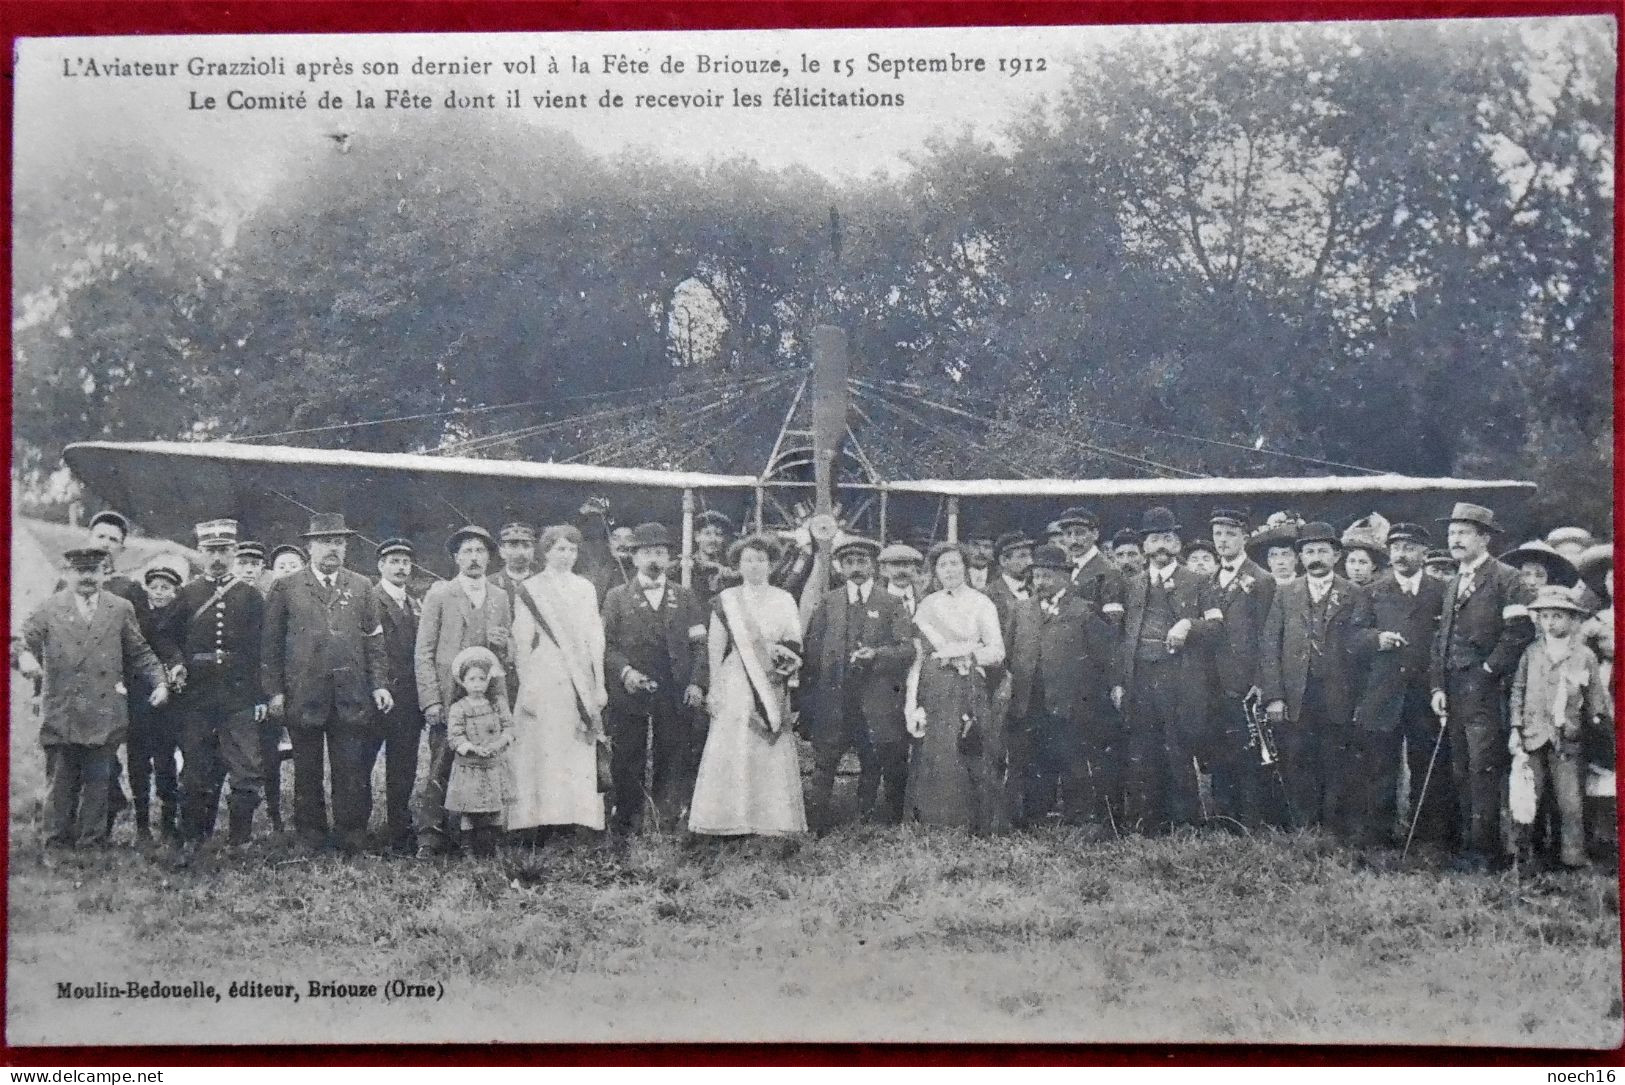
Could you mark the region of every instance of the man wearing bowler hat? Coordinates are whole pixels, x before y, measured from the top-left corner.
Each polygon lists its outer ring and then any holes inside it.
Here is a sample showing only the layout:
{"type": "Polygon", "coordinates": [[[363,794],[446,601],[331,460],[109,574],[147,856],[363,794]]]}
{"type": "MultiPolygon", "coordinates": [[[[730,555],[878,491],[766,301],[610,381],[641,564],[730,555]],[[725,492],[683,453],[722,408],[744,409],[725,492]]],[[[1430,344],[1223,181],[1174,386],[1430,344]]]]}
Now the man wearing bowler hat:
{"type": "Polygon", "coordinates": [[[1158,507],[1146,511],[1140,529],[1148,564],[1146,571],[1130,580],[1123,594],[1125,612],[1111,699],[1122,712],[1124,733],[1124,821],[1145,831],[1196,823],[1201,815],[1195,759],[1204,741],[1207,723],[1206,644],[1224,620],[1212,581],[1180,565],[1180,527],[1170,509],[1158,507]]]}
{"type": "MultiPolygon", "coordinates": [[[[486,574],[498,547],[487,530],[471,524],[451,533],[446,546],[458,569],[456,577],[432,584],[421,602],[413,655],[418,704],[428,728],[429,765],[416,799],[417,857],[432,858],[455,849],[456,819],[448,819],[444,803],[455,755],[447,736],[447,711],[459,695],[452,664],[463,649],[478,646],[491,650],[507,670],[511,670],[510,634],[512,618],[508,594],[491,584],[486,574]]],[[[506,699],[505,676],[492,679],[506,699]]]]}
{"type": "Polygon", "coordinates": [[[837,542],[831,558],[844,580],[820,599],[807,624],[802,682],[805,728],[815,753],[808,805],[809,822],[814,830],[823,833],[834,826],[830,808],[834,779],[840,760],[848,749],[856,749],[861,765],[858,799],[860,815],[887,823],[901,821],[909,746],[901,691],[913,656],[913,627],[905,604],[874,581],[874,566],[879,544],[866,538],[851,535],[837,542]]]}
{"type": "Polygon", "coordinates": [[[703,708],[708,669],[707,618],[692,591],[668,579],[672,540],[666,528],[658,523],[644,523],[634,530],[632,558],[637,573],[630,582],[610,589],[603,602],[608,696],[606,719],[613,743],[613,831],[624,836],[637,828],[643,809],[645,759],[652,754],[653,772],[650,788],[659,829],[674,828],[692,793],[700,742],[694,714],[703,708]]]}
{"type": "Polygon", "coordinates": [[[1086,711],[1111,686],[1116,647],[1108,625],[1095,608],[1072,594],[1070,557],[1061,548],[1047,545],[1036,548],[1031,569],[1033,596],[1015,603],[1010,640],[1010,784],[1014,819],[1025,828],[1040,825],[1055,805],[1058,787],[1066,820],[1077,825],[1094,816],[1116,828],[1115,798],[1106,785],[1117,776],[1111,763],[1118,731],[1108,714],[1086,711]]]}
{"type": "Polygon", "coordinates": [[[1261,637],[1261,690],[1278,745],[1294,827],[1323,823],[1344,834],[1353,828],[1350,782],[1350,720],[1354,695],[1352,669],[1359,595],[1353,584],[1335,573],[1341,539],[1327,522],[1310,522],[1298,530],[1295,546],[1306,575],[1278,587],[1261,637]]]}
{"type": "Polygon", "coordinates": [[[314,848],[326,845],[329,825],[323,772],[330,769],[333,824],[341,848],[352,853],[362,850],[371,806],[372,714],[392,711],[379,598],[370,580],[343,567],[351,532],[340,513],[316,513],[304,534],[312,564],[299,573],[274,582],[266,602],[262,665],[272,714],[285,716],[293,748],[295,804],[294,823],[303,845],[314,848]]]}
{"type": "Polygon", "coordinates": [[[1441,522],[1447,524],[1447,545],[1459,568],[1446,584],[1431,659],[1432,709],[1446,718],[1463,840],[1462,868],[1475,871],[1502,866],[1507,858],[1501,835],[1501,805],[1509,766],[1506,685],[1525,648],[1534,638],[1534,628],[1527,608],[1530,598],[1517,571],[1489,555],[1490,543],[1501,530],[1491,509],[1460,501],[1441,522]]]}
{"type": "Polygon", "coordinates": [[[203,574],[180,589],[175,603],[181,624],[181,670],[176,679],[181,691],[176,704],[183,762],[180,779],[182,840],[193,846],[214,832],[222,783],[229,782],[229,841],[239,845],[250,840],[254,813],[264,791],[267,771],[260,754],[260,725],[269,717],[262,670],[265,599],[257,589],[233,576],[239,527],[234,519],[218,519],[196,524],[197,547],[204,559],[203,574]]]}
{"type": "Polygon", "coordinates": [[[1214,805],[1218,812],[1250,827],[1272,817],[1270,790],[1272,777],[1261,763],[1261,751],[1250,747],[1244,699],[1259,693],[1260,643],[1266,618],[1275,597],[1276,583],[1267,571],[1247,555],[1248,509],[1224,506],[1211,511],[1209,527],[1218,562],[1214,583],[1217,606],[1223,613],[1223,621],[1212,640],[1213,694],[1210,703],[1212,744],[1205,757],[1211,776],[1214,805]]]}
{"type": "Polygon", "coordinates": [[[1389,566],[1359,597],[1356,642],[1357,685],[1353,716],[1353,760],[1349,773],[1356,783],[1360,835],[1364,844],[1385,844],[1396,828],[1397,788],[1401,761],[1408,764],[1412,807],[1420,800],[1423,780],[1429,781],[1424,805],[1416,819],[1416,838],[1448,846],[1454,834],[1455,808],[1448,743],[1440,744],[1440,722],[1430,708],[1430,658],[1443,600],[1444,583],[1427,576],[1423,568],[1431,533],[1421,524],[1402,522],[1391,525],[1387,535],[1389,566]],[[1427,774],[1436,743],[1440,752],[1431,777],[1427,774]]]}

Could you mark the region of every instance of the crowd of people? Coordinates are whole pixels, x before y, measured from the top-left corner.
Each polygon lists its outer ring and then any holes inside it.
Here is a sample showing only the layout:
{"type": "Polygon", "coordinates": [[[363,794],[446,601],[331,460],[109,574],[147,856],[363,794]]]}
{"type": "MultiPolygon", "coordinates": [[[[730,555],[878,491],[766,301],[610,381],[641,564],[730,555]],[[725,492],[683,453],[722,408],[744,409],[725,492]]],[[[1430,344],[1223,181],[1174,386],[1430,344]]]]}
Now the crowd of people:
{"type": "Polygon", "coordinates": [[[306,848],[371,849],[375,766],[383,758],[383,848],[425,859],[568,835],[680,831],[689,839],[827,833],[848,820],[964,827],[980,834],[1077,824],[1112,837],[1195,825],[1240,833],[1317,826],[1360,848],[1435,847],[1465,870],[1498,869],[1520,858],[1573,868],[1613,851],[1612,547],[1573,527],[1507,550],[1493,510],[1461,502],[1434,523],[1390,523],[1375,513],[1342,530],[1283,511],[1254,526],[1246,510],[1222,507],[1195,528],[1157,507],[1103,545],[1098,515],[1070,508],[1040,538],[973,527],[961,543],[743,534],[714,510],[697,517],[693,565],[679,578],[672,534],[658,522],[612,530],[602,560],[588,561],[578,526],[462,526],[445,543],[458,573],[415,590],[424,574],[407,539],[370,546],[376,579],[351,570],[356,536],[340,514],[315,514],[301,541],[266,549],[225,518],[196,525],[202,576],[155,565],[137,582],[112,572],[131,525],[111,510],[91,520],[95,545],[67,553],[68,578],[13,639],[13,666],[38,683],[48,782],[43,828],[49,848],[105,845],[125,802],[118,748],[125,745],[136,840],[168,839],[183,858],[214,836],[224,794],[227,846],[249,844],[261,806],[280,834],[283,761],[293,761],[292,831],[306,848]],[[856,810],[843,810],[834,785],[843,760],[857,757],[856,810]],[[818,546],[827,547],[829,583],[806,592],[818,546]],[[811,746],[805,783],[797,733],[811,746]]]}

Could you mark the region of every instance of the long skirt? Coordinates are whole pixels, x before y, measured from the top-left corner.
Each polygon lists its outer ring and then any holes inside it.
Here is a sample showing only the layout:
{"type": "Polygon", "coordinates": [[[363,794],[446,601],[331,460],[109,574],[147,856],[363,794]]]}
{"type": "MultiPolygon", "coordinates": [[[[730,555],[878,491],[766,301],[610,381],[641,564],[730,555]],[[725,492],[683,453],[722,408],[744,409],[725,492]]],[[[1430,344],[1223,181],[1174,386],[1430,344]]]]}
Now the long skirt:
{"type": "Polygon", "coordinates": [[[709,835],[774,835],[803,832],[807,829],[795,738],[787,724],[776,737],[766,732],[757,718],[749,681],[737,654],[731,651],[713,680],[711,721],[699,767],[689,817],[691,831],[709,835]]]}
{"type": "Polygon", "coordinates": [[[914,747],[905,799],[905,817],[930,825],[963,827],[979,833],[1002,831],[1008,824],[1003,784],[1005,750],[1003,713],[995,702],[986,677],[974,671],[965,677],[935,661],[926,661],[920,674],[917,697],[926,714],[925,734],[914,747]],[[972,719],[982,747],[978,752],[961,752],[961,737],[967,718],[972,719]]]}
{"type": "Polygon", "coordinates": [[[565,672],[562,657],[545,637],[518,666],[519,690],[514,712],[515,740],[508,753],[514,789],[507,810],[507,828],[516,829],[556,825],[578,825],[601,830],[605,825],[604,797],[597,790],[596,738],[582,730],[575,693],[565,672]]]}

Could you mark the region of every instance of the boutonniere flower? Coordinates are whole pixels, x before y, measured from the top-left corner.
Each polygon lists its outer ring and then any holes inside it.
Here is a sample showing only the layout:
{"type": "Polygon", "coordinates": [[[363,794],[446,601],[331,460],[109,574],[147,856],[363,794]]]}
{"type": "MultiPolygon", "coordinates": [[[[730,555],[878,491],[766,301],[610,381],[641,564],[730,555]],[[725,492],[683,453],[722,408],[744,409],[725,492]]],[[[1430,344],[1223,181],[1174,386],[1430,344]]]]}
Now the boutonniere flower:
{"type": "Polygon", "coordinates": [[[1255,578],[1248,574],[1243,574],[1237,582],[1244,593],[1249,593],[1256,582],[1255,578]]]}
{"type": "Polygon", "coordinates": [[[1340,605],[1341,599],[1340,593],[1335,589],[1333,589],[1329,598],[1329,607],[1334,608],[1340,605]]]}

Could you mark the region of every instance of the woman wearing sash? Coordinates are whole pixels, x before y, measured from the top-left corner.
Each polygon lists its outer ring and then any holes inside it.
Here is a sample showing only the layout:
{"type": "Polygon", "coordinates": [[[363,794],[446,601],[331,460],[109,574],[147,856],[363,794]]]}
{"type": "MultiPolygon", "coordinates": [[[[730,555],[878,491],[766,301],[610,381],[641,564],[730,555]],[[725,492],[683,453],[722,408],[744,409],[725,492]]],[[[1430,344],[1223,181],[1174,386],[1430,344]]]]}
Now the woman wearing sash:
{"type": "Polygon", "coordinates": [[[754,535],[735,544],[729,556],[744,582],[719,592],[713,601],[709,633],[711,687],[708,699],[710,723],[690,808],[689,827],[694,833],[717,836],[780,835],[807,830],[795,736],[790,728],[787,680],[800,665],[802,631],[796,602],[790,594],[769,584],[775,553],[773,541],[754,535]]]}
{"type": "Polygon", "coordinates": [[[514,787],[507,813],[508,830],[577,825],[600,830],[605,826],[604,798],[598,790],[596,744],[603,735],[602,710],[607,701],[603,672],[605,638],[594,584],[572,572],[582,539],[573,525],[547,527],[538,545],[544,568],[519,584],[514,604],[513,643],[518,689],[514,713],[515,741],[509,752],[514,787]]]}
{"type": "Polygon", "coordinates": [[[905,797],[905,816],[926,824],[965,827],[979,833],[1002,829],[1003,786],[1000,776],[1004,747],[1001,721],[995,712],[992,695],[1005,654],[997,611],[990,598],[967,584],[964,554],[955,543],[939,543],[930,550],[927,563],[940,588],[920,601],[916,611],[916,658],[907,680],[907,723],[916,740],[905,797]]]}

